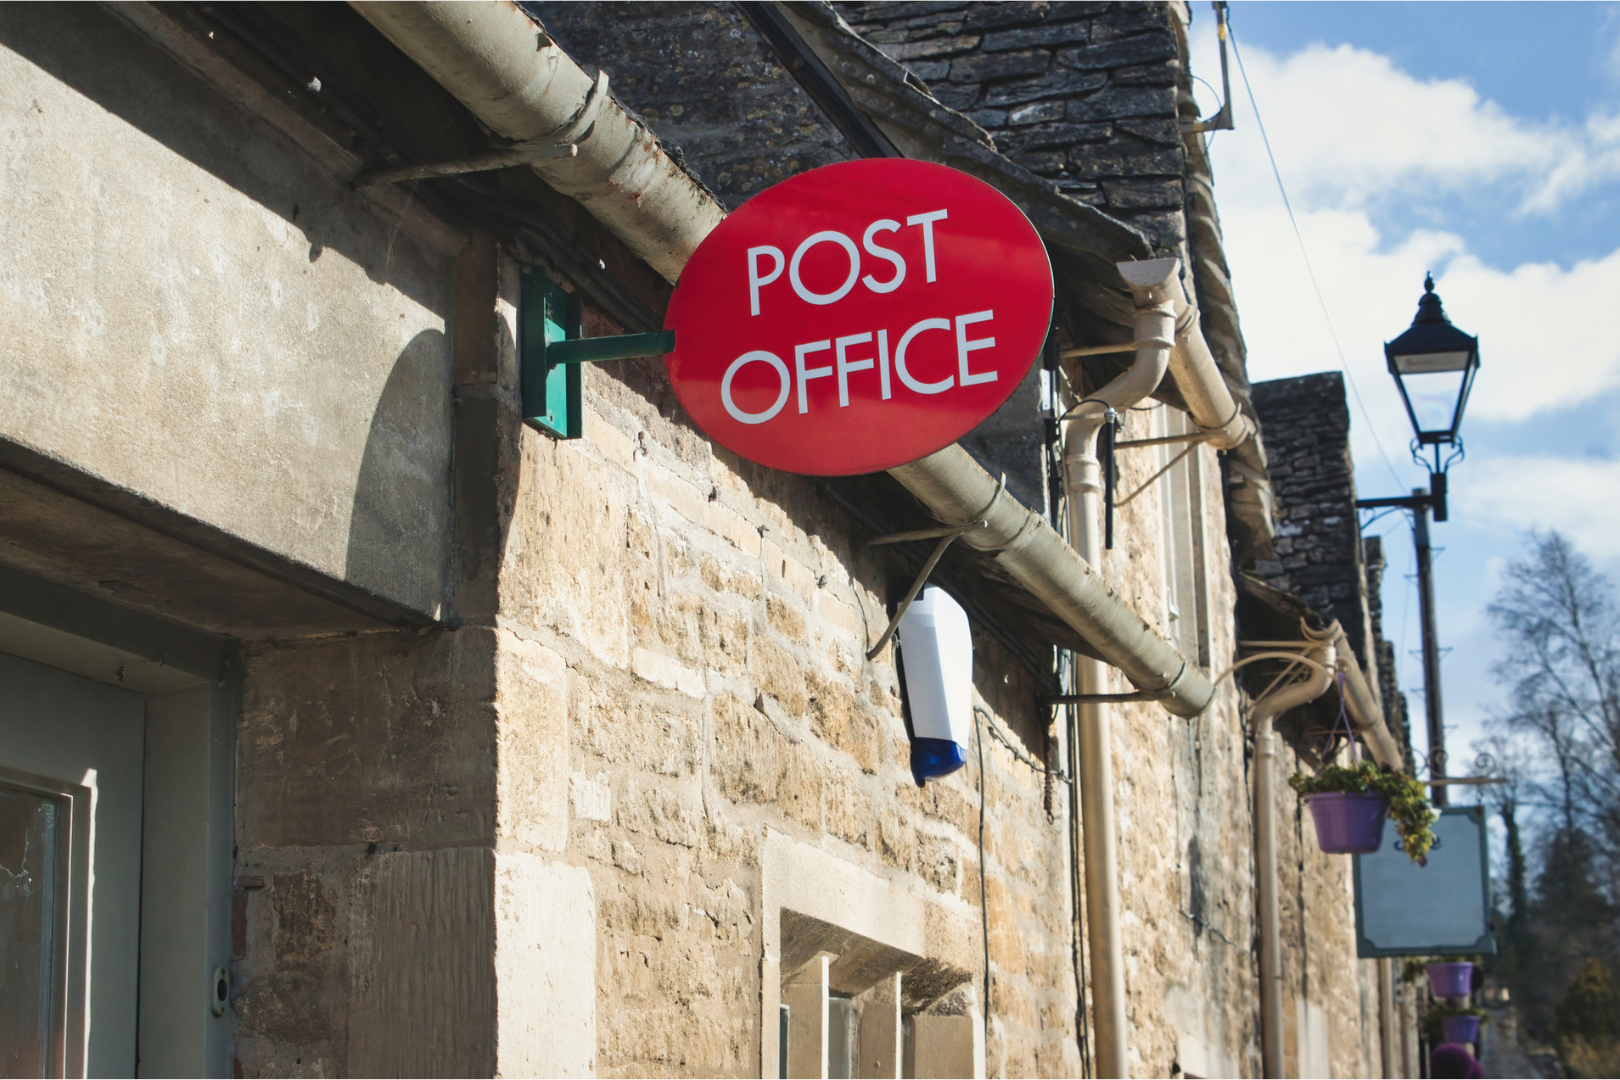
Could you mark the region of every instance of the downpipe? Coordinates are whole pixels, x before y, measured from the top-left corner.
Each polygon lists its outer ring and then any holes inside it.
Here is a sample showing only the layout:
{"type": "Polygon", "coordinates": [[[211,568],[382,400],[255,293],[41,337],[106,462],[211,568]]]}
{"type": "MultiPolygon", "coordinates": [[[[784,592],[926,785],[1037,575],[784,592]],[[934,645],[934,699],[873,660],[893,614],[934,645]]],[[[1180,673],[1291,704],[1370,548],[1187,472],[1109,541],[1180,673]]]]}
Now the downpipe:
{"type": "Polygon", "coordinates": [[[1171,378],[1187,405],[1190,416],[1214,448],[1224,450],[1238,446],[1252,437],[1256,431],[1252,421],[1243,414],[1225,381],[1202,332],[1199,311],[1196,302],[1188,297],[1178,278],[1171,291],[1177,322],[1176,345],[1170,356],[1169,367],[1171,378]]]}
{"type": "MultiPolygon", "coordinates": [[[[1129,1076],[1123,952],[1120,919],[1111,732],[1112,706],[1096,702],[1079,705],[1070,735],[1078,749],[1088,937],[1092,962],[1093,1021],[1099,1077],[1129,1076]]],[[[1134,323],[1137,351],[1130,369],[1077,405],[1064,428],[1064,453],[1071,539],[1083,562],[1097,568],[1103,560],[1101,514],[1104,493],[1096,447],[1098,436],[1111,410],[1123,410],[1153,393],[1165,376],[1174,339],[1175,321],[1170,289],[1178,284],[1179,260],[1161,259],[1119,265],[1138,302],[1134,323]]],[[[1076,657],[1077,690],[1083,696],[1107,691],[1107,664],[1081,654],[1076,657]]]]}
{"type": "Polygon", "coordinates": [[[1268,1078],[1284,1077],[1279,892],[1276,832],[1277,823],[1276,740],[1273,725],[1275,717],[1297,706],[1316,700],[1331,687],[1335,668],[1333,639],[1315,641],[1303,654],[1314,663],[1309,677],[1256,701],[1252,716],[1255,732],[1254,818],[1256,863],[1257,917],[1260,945],[1260,984],[1263,1075],[1268,1078]]]}

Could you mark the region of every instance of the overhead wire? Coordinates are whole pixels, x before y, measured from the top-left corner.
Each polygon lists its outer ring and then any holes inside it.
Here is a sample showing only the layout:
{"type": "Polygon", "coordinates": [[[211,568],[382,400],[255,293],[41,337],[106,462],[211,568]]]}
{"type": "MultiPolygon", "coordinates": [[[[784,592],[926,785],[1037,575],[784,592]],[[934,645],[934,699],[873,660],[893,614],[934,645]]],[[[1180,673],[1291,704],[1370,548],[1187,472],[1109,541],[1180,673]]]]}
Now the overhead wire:
{"type": "Polygon", "coordinates": [[[1312,263],[1271,147],[1252,87],[1248,79],[1229,14],[1228,19],[1228,35],[1246,92],[1255,115],[1256,123],[1314,291],[1325,319],[1343,371],[1379,453],[1395,482],[1400,485],[1402,481],[1380,439],[1351,372],[1338,334],[1312,263]]]}

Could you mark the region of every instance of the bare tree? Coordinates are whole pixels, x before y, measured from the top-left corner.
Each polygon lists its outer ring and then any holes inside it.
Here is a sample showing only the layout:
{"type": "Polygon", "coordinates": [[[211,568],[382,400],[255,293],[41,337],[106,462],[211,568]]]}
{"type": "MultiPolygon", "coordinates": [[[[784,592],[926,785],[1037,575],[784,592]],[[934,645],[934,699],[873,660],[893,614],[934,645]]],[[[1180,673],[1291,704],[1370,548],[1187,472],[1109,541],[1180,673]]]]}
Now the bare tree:
{"type": "Polygon", "coordinates": [[[1497,737],[1490,749],[1513,782],[1487,796],[1510,834],[1509,884],[1514,911],[1504,931],[1504,971],[1517,981],[1531,1026],[1549,1032],[1554,1008],[1590,959],[1599,958],[1612,968],[1620,957],[1620,612],[1611,582],[1557,532],[1534,536],[1528,556],[1510,564],[1490,611],[1507,652],[1498,674],[1510,694],[1496,716],[1497,737]],[[1521,829],[1534,839],[1521,848],[1521,829]],[[1525,846],[1534,854],[1520,862],[1525,846]]]}
{"type": "Polygon", "coordinates": [[[1613,584],[1556,531],[1535,537],[1530,556],[1509,564],[1501,591],[1489,609],[1508,651],[1500,676],[1511,688],[1511,703],[1501,716],[1509,729],[1528,734],[1551,774],[1530,788],[1557,817],[1557,828],[1568,833],[1583,833],[1609,863],[1620,857],[1620,607],[1616,606],[1613,584]]]}

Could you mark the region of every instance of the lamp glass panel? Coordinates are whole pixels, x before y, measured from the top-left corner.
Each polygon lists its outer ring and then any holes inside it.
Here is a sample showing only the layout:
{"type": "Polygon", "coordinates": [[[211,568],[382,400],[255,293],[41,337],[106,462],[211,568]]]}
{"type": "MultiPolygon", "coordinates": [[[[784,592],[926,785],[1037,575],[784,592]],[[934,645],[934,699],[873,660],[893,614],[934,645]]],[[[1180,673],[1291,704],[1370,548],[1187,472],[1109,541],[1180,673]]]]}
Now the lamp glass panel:
{"type": "Polygon", "coordinates": [[[1420,431],[1430,433],[1449,431],[1452,426],[1466,371],[1460,368],[1455,370],[1444,370],[1405,374],[1401,380],[1410,400],[1420,431]]]}
{"type": "Polygon", "coordinates": [[[1458,371],[1466,369],[1471,354],[1467,351],[1448,352],[1404,355],[1397,355],[1392,358],[1398,372],[1403,375],[1458,371]]]}

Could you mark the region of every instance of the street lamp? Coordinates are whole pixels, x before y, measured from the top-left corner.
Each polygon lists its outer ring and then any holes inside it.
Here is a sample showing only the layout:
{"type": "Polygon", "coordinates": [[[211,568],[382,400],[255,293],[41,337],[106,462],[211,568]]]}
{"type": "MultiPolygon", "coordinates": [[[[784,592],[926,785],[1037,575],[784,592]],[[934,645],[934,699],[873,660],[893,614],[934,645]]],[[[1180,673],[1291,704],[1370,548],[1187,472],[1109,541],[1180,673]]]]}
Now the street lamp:
{"type": "Polygon", "coordinates": [[[1417,314],[1410,328],[1384,346],[1388,367],[1397,384],[1414,429],[1413,456],[1430,471],[1429,490],[1415,489],[1409,497],[1358,500],[1358,508],[1400,507],[1413,512],[1418,574],[1432,800],[1437,807],[1447,805],[1443,719],[1440,693],[1439,654],[1434,607],[1429,518],[1431,509],[1437,522],[1448,520],[1446,471],[1464,452],[1459,428],[1479,362],[1478,339],[1455,328],[1445,316],[1431,276],[1426,276],[1417,314]],[[1430,446],[1434,447],[1432,466],[1421,454],[1430,446]],[[1443,446],[1451,452],[1442,458],[1443,446]]]}
{"type": "Polygon", "coordinates": [[[1478,339],[1455,328],[1444,313],[1431,276],[1426,276],[1417,314],[1410,328],[1384,346],[1388,368],[1394,377],[1415,432],[1413,455],[1430,470],[1436,521],[1446,521],[1445,482],[1446,468],[1461,453],[1460,424],[1479,362],[1478,339]],[[1420,456],[1426,447],[1434,447],[1434,466],[1430,466],[1420,456]],[[1442,447],[1452,447],[1453,455],[1442,464],[1442,447]]]}

